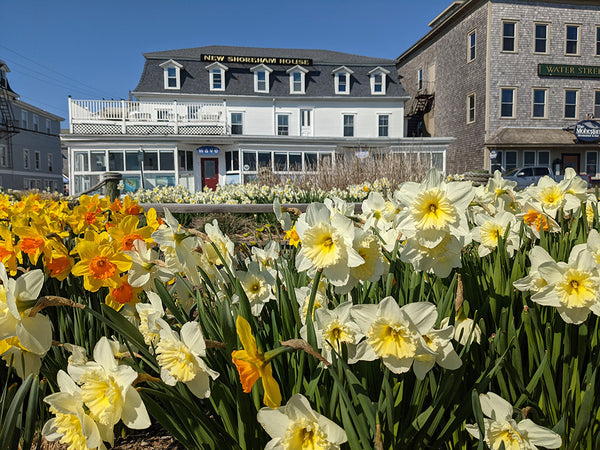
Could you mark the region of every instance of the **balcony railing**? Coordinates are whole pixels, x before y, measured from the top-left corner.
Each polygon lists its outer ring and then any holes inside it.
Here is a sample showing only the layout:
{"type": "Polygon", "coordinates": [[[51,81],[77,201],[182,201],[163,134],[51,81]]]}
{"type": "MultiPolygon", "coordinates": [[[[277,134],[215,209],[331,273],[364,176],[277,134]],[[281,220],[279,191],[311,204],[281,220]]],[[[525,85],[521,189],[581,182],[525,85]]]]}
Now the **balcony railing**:
{"type": "Polygon", "coordinates": [[[229,133],[225,105],[221,103],[147,102],[134,101],[78,100],[69,99],[70,131],[75,134],[124,134],[147,135],[159,134],[212,135],[224,135],[229,133]]]}

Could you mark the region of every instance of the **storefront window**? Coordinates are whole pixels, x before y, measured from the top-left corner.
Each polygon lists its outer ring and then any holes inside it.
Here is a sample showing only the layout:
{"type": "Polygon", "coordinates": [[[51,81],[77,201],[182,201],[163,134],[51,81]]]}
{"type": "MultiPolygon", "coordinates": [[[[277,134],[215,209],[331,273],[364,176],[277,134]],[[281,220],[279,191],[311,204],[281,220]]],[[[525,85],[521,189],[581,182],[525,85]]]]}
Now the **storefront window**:
{"type": "Polygon", "coordinates": [[[104,151],[93,151],[90,153],[91,165],[91,171],[102,172],[106,171],[106,155],[104,151]]]}
{"type": "Polygon", "coordinates": [[[136,171],[140,169],[140,165],[138,157],[138,153],[139,152],[136,151],[132,152],[126,152],[125,156],[126,160],[126,170],[130,171],[135,170],[137,170],[136,171]]]}
{"type": "Polygon", "coordinates": [[[171,151],[161,151],[160,154],[160,170],[174,170],[174,161],[173,152],[171,151]]]}
{"type": "Polygon", "coordinates": [[[77,172],[82,172],[89,171],[88,156],[88,152],[74,152],[74,170],[77,172]]]}
{"type": "Polygon", "coordinates": [[[151,151],[144,151],[144,170],[148,170],[151,171],[155,170],[159,170],[158,163],[158,157],[157,152],[151,151]]]}
{"type": "Polygon", "coordinates": [[[300,153],[290,153],[289,156],[289,170],[292,171],[302,171],[302,154],[300,153]]]}
{"type": "Polygon", "coordinates": [[[253,172],[257,170],[256,153],[257,152],[252,152],[244,151],[243,154],[243,170],[247,172],[253,172]]]}
{"type": "Polygon", "coordinates": [[[121,151],[109,151],[109,170],[112,171],[123,171],[124,169],[124,161],[123,152],[121,151]]]}
{"type": "Polygon", "coordinates": [[[271,162],[271,152],[258,152],[258,164],[259,168],[270,168],[272,167],[271,162]]]}

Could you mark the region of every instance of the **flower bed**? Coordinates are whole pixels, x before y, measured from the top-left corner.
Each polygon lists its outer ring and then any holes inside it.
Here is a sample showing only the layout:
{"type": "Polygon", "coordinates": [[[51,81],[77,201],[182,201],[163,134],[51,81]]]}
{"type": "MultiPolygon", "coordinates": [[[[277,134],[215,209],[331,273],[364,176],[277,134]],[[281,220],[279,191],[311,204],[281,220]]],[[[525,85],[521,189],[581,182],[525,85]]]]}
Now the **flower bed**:
{"type": "Polygon", "coordinates": [[[112,203],[105,198],[82,196],[77,206],[32,195],[15,202],[0,197],[0,355],[6,364],[0,370],[4,386],[0,404],[0,448],[28,448],[40,430],[46,439],[79,448],[103,448],[128,430],[145,429],[156,421],[187,448],[315,449],[320,448],[476,448],[520,448],[597,447],[600,400],[596,390],[600,357],[600,241],[597,198],[587,192],[586,183],[571,172],[559,184],[548,178],[519,193],[498,174],[476,189],[467,181],[446,181],[432,169],[421,183],[406,182],[383,197],[374,186],[350,191],[354,201],[364,198],[361,215],[355,216],[353,206],[333,195],[310,205],[305,213],[281,210],[280,203],[308,201],[297,194],[259,188],[249,196],[203,193],[201,200],[257,198],[274,201],[274,211],[287,239],[256,246],[234,243],[213,220],[201,231],[183,228],[167,210],[163,219],[152,210],[144,212],[130,197],[112,203]]]}

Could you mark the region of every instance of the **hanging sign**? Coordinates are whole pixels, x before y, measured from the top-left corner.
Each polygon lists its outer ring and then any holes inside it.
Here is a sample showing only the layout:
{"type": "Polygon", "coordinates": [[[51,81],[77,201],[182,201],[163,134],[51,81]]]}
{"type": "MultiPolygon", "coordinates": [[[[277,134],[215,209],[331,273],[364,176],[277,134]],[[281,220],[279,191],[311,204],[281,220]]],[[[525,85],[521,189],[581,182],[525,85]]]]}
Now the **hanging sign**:
{"type": "Polygon", "coordinates": [[[489,155],[490,159],[492,159],[492,160],[497,158],[498,154],[497,150],[490,150],[489,155]]]}
{"type": "Polygon", "coordinates": [[[197,152],[202,155],[216,155],[220,153],[220,149],[218,147],[212,146],[201,146],[196,149],[197,152]]]}
{"type": "Polygon", "coordinates": [[[592,143],[596,142],[600,140],[600,123],[596,121],[592,120],[585,120],[576,123],[574,132],[576,137],[578,141],[588,143],[592,143]]]}
{"type": "Polygon", "coordinates": [[[369,151],[366,149],[360,149],[356,151],[356,157],[360,159],[364,159],[368,157],[369,155],[369,151]]]}

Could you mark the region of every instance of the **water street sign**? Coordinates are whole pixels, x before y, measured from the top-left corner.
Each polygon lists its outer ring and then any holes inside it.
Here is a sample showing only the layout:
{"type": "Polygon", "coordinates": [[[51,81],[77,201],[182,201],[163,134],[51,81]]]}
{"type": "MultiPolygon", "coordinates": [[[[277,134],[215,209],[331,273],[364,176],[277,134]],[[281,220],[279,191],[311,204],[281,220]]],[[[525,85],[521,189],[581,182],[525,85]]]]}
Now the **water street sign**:
{"type": "Polygon", "coordinates": [[[216,155],[220,153],[220,149],[218,147],[212,146],[201,146],[196,149],[199,154],[204,155],[216,155]]]}

